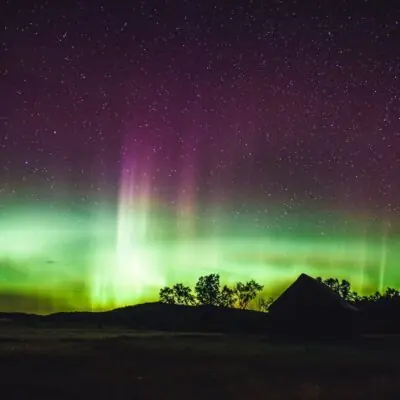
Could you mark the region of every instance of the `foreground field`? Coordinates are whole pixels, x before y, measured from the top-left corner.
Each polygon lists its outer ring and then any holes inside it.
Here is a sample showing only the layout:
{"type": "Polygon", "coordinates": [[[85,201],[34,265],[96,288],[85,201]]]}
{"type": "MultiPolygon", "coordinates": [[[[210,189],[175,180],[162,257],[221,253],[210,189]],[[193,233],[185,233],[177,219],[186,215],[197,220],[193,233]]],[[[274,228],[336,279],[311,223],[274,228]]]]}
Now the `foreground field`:
{"type": "Polygon", "coordinates": [[[367,343],[326,345],[271,344],[261,336],[236,336],[193,334],[173,334],[150,332],[135,332],[123,330],[81,329],[29,329],[7,327],[0,329],[0,365],[2,380],[2,398],[6,398],[97,399],[256,399],[400,399],[400,342],[396,339],[376,339],[367,343]]]}

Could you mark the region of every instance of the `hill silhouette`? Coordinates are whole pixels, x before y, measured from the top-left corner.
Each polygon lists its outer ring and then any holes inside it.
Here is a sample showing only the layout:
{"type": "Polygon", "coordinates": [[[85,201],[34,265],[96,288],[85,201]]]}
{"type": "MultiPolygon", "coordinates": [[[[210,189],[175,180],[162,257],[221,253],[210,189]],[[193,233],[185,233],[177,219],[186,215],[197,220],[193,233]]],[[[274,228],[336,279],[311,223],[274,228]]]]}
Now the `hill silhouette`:
{"type": "Polygon", "coordinates": [[[268,314],[261,312],[222,307],[208,306],[189,306],[169,304],[165,304],[158,302],[153,302],[119,308],[102,312],[63,312],[46,315],[41,315],[18,313],[0,313],[0,320],[12,322],[21,325],[48,325],[61,327],[66,326],[94,326],[99,327],[112,326],[151,330],[213,332],[262,333],[266,332],[268,324],[268,314]]]}
{"type": "Polygon", "coordinates": [[[319,339],[323,337],[350,337],[367,334],[400,334],[400,295],[399,290],[388,288],[384,294],[376,293],[370,296],[360,296],[353,292],[349,282],[332,278],[324,280],[302,274],[273,302],[261,298],[259,311],[245,309],[250,300],[254,298],[262,286],[251,280],[245,284],[239,283],[233,288],[220,287],[218,275],[212,274],[200,278],[194,290],[179,283],[170,288],[161,288],[160,302],[147,303],[123,307],[101,312],[80,311],[72,312],[61,312],[44,315],[38,315],[30,313],[8,312],[0,313],[0,324],[39,327],[93,328],[118,327],[134,329],[185,332],[233,333],[258,333],[274,336],[300,338],[305,336],[310,338],[319,339]]]}

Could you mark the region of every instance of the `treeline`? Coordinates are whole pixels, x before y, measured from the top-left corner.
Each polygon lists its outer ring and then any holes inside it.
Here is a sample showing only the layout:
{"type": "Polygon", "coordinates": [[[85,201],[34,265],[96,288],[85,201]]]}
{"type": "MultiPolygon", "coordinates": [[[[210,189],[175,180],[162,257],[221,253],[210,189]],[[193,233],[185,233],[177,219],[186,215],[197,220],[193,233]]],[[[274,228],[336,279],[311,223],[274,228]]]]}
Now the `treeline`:
{"type": "Polygon", "coordinates": [[[395,305],[400,306],[400,291],[396,289],[389,287],[382,293],[378,291],[370,295],[363,296],[358,294],[352,287],[349,281],[345,280],[339,280],[336,278],[329,278],[324,280],[320,278],[316,279],[328,286],[342,298],[352,304],[362,309],[380,306],[384,306],[395,305]]]}
{"type": "MultiPolygon", "coordinates": [[[[248,308],[251,303],[259,311],[267,312],[274,299],[261,296],[264,286],[253,280],[245,282],[238,282],[232,287],[225,285],[221,286],[219,274],[210,274],[199,278],[194,288],[178,283],[171,287],[165,287],[160,290],[159,297],[160,302],[169,304],[188,305],[192,306],[201,305],[206,305],[244,309],[248,308]]],[[[378,311],[388,312],[393,311],[395,308],[400,310],[400,291],[396,289],[388,287],[384,293],[376,292],[370,295],[366,296],[359,295],[352,287],[349,281],[335,278],[322,279],[318,276],[317,280],[323,283],[345,300],[361,309],[368,311],[378,311]]]]}
{"type": "Polygon", "coordinates": [[[272,302],[272,299],[264,299],[258,295],[263,290],[264,286],[253,280],[245,282],[238,282],[232,287],[225,285],[221,286],[219,274],[210,274],[199,278],[194,288],[178,283],[171,287],[165,287],[160,290],[159,296],[160,302],[169,304],[188,305],[192,306],[199,305],[205,305],[212,306],[244,309],[248,308],[249,304],[258,297],[258,309],[261,311],[267,311],[269,306],[272,302]]]}

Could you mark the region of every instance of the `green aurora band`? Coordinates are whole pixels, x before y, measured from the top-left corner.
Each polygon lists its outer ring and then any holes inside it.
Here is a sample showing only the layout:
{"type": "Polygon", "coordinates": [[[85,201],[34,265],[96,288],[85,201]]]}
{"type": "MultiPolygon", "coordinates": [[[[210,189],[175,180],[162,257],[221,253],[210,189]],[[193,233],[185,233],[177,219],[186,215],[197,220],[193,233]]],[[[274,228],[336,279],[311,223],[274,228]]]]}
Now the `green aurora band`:
{"type": "Polygon", "coordinates": [[[193,285],[199,276],[210,273],[220,273],[223,282],[231,284],[239,280],[254,279],[265,285],[266,295],[276,294],[301,272],[327,277],[332,276],[349,279],[360,293],[365,293],[388,286],[400,287],[400,278],[396,269],[400,260],[399,237],[389,231],[388,225],[381,229],[354,221],[354,228],[341,222],[339,216],[332,217],[331,232],[317,232],[309,216],[293,215],[283,220],[279,231],[255,222],[254,214],[226,214],[216,209],[207,212],[179,206],[177,212],[150,201],[146,191],[135,197],[128,186],[122,195],[118,210],[102,205],[93,206],[88,210],[73,210],[67,207],[56,209],[40,207],[7,207],[0,217],[0,273],[1,311],[23,311],[43,313],[63,310],[104,309],[157,299],[160,287],[178,282],[193,285]],[[347,229],[338,229],[345,224],[347,229]]]}

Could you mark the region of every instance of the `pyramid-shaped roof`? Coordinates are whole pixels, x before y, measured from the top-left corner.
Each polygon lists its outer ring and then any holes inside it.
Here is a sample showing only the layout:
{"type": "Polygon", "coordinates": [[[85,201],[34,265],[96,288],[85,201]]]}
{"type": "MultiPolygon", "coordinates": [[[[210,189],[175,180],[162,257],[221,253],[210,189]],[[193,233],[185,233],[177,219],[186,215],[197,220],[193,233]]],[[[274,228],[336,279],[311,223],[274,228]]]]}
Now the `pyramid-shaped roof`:
{"type": "Polygon", "coordinates": [[[270,306],[270,315],[277,314],[284,314],[296,312],[298,310],[312,311],[313,310],[326,308],[351,311],[358,311],[358,309],[343,299],[336,293],[323,283],[303,273],[296,280],[292,285],[288,287],[276,301],[270,306]]]}

